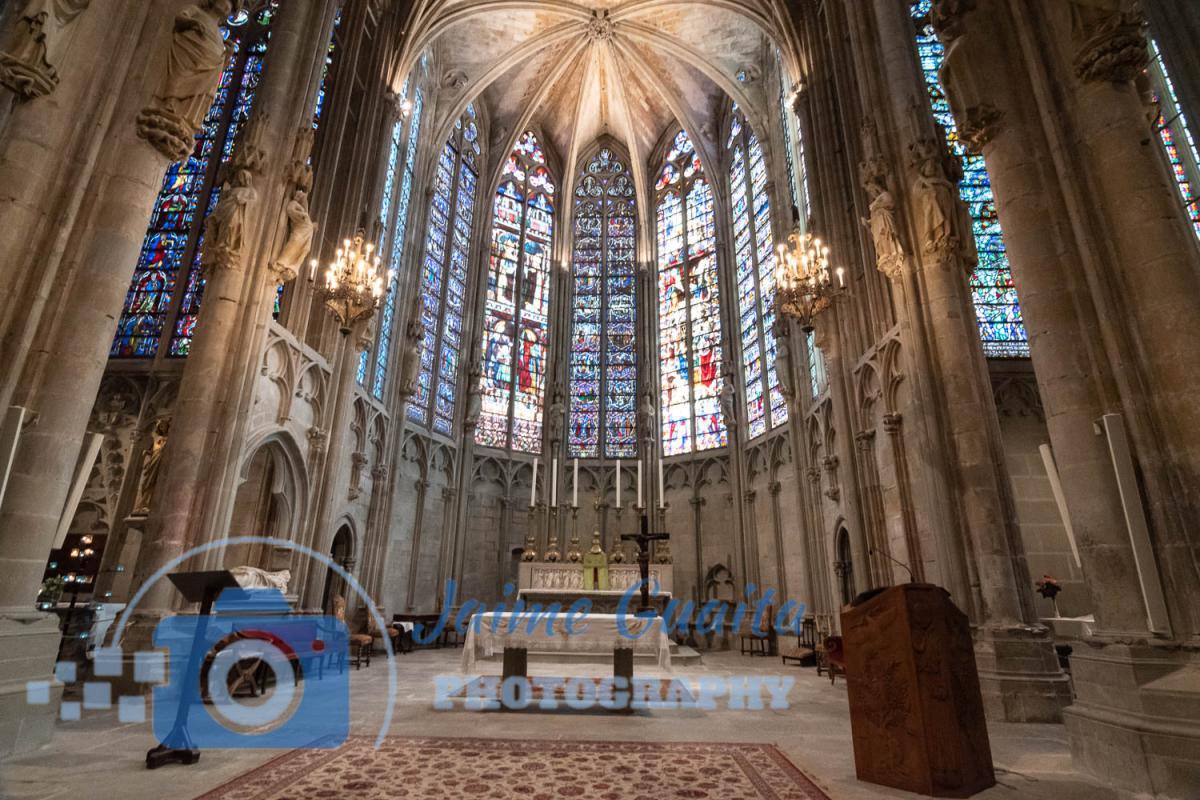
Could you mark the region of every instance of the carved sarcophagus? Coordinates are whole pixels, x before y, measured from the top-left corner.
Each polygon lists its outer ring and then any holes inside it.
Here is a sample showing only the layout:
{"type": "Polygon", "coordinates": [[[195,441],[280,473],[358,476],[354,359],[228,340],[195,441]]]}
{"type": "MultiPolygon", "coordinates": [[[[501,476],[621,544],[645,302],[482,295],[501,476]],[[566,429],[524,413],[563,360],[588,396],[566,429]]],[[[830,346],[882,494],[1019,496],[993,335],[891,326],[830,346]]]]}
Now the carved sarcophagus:
{"type": "Polygon", "coordinates": [[[951,601],[945,589],[927,584],[909,584],[892,588],[842,613],[847,680],[857,775],[860,780],[937,797],[968,797],[996,783],[968,619],[951,601]]]}

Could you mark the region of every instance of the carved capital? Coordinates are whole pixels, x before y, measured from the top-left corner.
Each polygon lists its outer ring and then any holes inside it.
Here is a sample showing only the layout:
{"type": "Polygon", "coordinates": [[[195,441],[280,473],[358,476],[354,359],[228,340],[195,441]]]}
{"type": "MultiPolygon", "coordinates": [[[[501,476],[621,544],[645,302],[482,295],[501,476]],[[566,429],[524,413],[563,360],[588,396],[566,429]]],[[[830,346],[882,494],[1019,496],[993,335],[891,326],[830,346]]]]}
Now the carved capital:
{"type": "Polygon", "coordinates": [[[1147,21],[1141,13],[1098,8],[1074,3],[1072,9],[1073,32],[1077,46],[1074,64],[1077,77],[1086,83],[1105,82],[1121,83],[1135,80],[1149,63],[1150,57],[1147,39],[1147,21]]]}
{"type": "Polygon", "coordinates": [[[387,479],[390,471],[388,465],[384,464],[378,464],[372,469],[371,474],[373,481],[383,481],[387,479]]]}
{"type": "Polygon", "coordinates": [[[454,501],[457,496],[457,491],[453,488],[447,487],[442,490],[442,497],[444,501],[448,503],[454,501]]]}
{"type": "Polygon", "coordinates": [[[1003,129],[1004,112],[989,104],[984,103],[954,114],[959,131],[959,137],[970,154],[975,155],[981,154],[984,147],[994,139],[1003,129]]]}
{"type": "Polygon", "coordinates": [[[814,484],[819,484],[821,477],[821,470],[817,467],[810,467],[806,470],[806,474],[810,482],[814,484]]]}
{"type": "Polygon", "coordinates": [[[755,500],[757,493],[755,490],[746,490],[743,494],[743,500],[747,505],[752,504],[755,500]]]}
{"type": "Polygon", "coordinates": [[[876,435],[876,430],[867,430],[855,434],[855,441],[861,451],[869,451],[873,448],[876,435]]]}
{"type": "Polygon", "coordinates": [[[310,452],[314,455],[322,453],[326,448],[328,441],[328,434],[323,430],[314,426],[308,430],[306,435],[309,445],[310,452]]]}
{"type": "Polygon", "coordinates": [[[839,503],[841,495],[840,487],[834,486],[825,491],[824,494],[829,500],[835,503],[839,503]]]}
{"type": "Polygon", "coordinates": [[[967,15],[976,9],[976,0],[933,0],[929,21],[943,43],[948,45],[962,36],[965,32],[965,23],[967,15]]]}
{"type": "Polygon", "coordinates": [[[768,484],[768,492],[773,496],[777,496],[781,493],[782,486],[781,482],[777,481],[773,481],[768,484]]]}
{"type": "Polygon", "coordinates": [[[707,500],[703,497],[692,496],[694,497],[689,498],[689,504],[694,508],[700,508],[706,505],[707,500]]]}
{"type": "Polygon", "coordinates": [[[429,481],[422,478],[414,481],[414,486],[418,491],[423,493],[430,488],[431,484],[429,481]]]}
{"type": "Polygon", "coordinates": [[[840,460],[836,455],[827,457],[823,460],[822,465],[827,472],[836,472],[840,465],[840,460]]]}

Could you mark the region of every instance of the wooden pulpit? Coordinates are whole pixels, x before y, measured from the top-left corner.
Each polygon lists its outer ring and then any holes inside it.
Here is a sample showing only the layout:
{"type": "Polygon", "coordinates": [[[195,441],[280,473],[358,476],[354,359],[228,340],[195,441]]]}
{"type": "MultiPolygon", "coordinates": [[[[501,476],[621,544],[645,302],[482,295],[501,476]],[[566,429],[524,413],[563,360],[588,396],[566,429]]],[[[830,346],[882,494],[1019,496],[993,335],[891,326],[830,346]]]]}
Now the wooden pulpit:
{"type": "Polygon", "coordinates": [[[860,780],[934,797],[967,797],[996,784],[968,617],[954,605],[945,589],[927,584],[908,584],[890,588],[841,614],[856,771],[860,780]]]}

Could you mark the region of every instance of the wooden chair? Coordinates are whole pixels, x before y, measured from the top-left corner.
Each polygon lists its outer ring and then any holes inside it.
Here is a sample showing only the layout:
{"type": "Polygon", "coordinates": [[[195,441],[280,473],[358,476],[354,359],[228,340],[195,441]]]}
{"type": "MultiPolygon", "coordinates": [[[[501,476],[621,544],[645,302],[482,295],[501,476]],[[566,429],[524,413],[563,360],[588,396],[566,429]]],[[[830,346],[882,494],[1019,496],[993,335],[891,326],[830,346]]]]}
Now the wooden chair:
{"type": "MultiPolygon", "coordinates": [[[[400,654],[400,633],[397,627],[389,625],[385,630],[381,630],[377,623],[375,615],[371,614],[369,609],[365,607],[359,610],[363,618],[361,626],[372,639],[371,647],[373,652],[375,639],[381,640],[385,634],[392,643],[393,653],[400,654]]],[[[385,615],[383,610],[379,609],[381,617],[385,615]]]]}
{"type": "Polygon", "coordinates": [[[786,664],[793,660],[801,666],[808,666],[815,665],[817,661],[817,644],[816,621],[812,616],[806,616],[802,621],[801,630],[797,637],[796,646],[781,648],[780,654],[782,663],[786,664]]]}
{"type": "Polygon", "coordinates": [[[758,627],[763,633],[755,633],[753,621],[744,624],[741,634],[741,654],[769,656],[773,649],[775,634],[773,626],[774,613],[772,608],[768,607],[764,611],[758,627]]]}
{"type": "MultiPolygon", "coordinates": [[[[371,657],[371,650],[373,645],[374,637],[367,633],[356,633],[351,631],[349,635],[349,654],[353,656],[355,669],[359,669],[364,660],[369,668],[371,657]]],[[[336,595],[333,600],[333,616],[341,622],[346,624],[346,599],[340,595],[336,595]]]]}

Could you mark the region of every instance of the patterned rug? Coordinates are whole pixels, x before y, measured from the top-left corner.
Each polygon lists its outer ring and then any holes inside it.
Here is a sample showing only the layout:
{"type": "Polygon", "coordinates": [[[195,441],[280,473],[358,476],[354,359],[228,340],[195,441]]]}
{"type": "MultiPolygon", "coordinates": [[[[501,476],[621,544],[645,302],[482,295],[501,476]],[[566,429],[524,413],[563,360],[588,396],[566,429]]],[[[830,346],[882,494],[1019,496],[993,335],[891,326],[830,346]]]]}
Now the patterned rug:
{"type": "Polygon", "coordinates": [[[298,750],[282,756],[205,795],[197,800],[283,800],[353,798],[357,800],[494,798],[500,800],[561,800],[568,797],[604,800],[829,800],[828,796],[773,746],[760,744],[591,742],[391,737],[376,751],[372,737],[354,737],[336,751],[298,750]]]}

